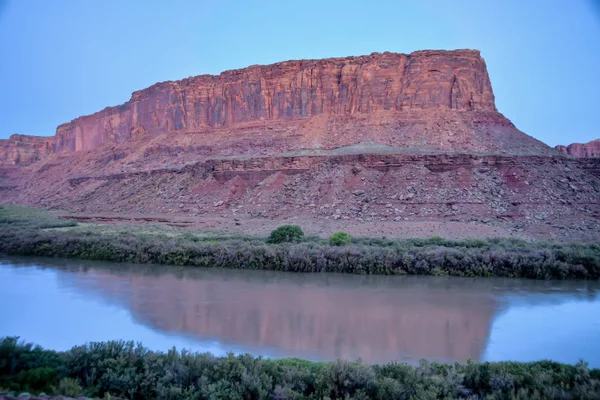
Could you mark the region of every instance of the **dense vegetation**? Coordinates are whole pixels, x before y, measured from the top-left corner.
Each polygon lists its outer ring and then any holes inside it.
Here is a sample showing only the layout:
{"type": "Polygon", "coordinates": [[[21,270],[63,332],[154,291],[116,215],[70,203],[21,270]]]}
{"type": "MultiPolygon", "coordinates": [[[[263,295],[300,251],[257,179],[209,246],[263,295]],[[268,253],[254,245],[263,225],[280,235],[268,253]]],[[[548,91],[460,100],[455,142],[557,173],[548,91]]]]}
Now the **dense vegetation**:
{"type": "Polygon", "coordinates": [[[528,363],[505,362],[493,363],[442,364],[423,362],[418,366],[395,363],[371,366],[360,362],[337,361],[328,363],[289,359],[272,360],[248,355],[230,355],[220,358],[207,353],[193,353],[173,349],[165,353],[152,351],[132,342],[91,343],[63,352],[45,350],[38,346],[18,342],[18,337],[0,338],[0,388],[17,392],[26,391],[36,394],[40,392],[103,397],[116,396],[134,399],[408,399],[600,399],[600,369],[588,369],[587,364],[568,365],[547,361],[528,363]]]}
{"type": "Polygon", "coordinates": [[[38,227],[32,217],[10,217],[15,207],[0,206],[0,253],[139,263],[148,263],[245,269],[260,269],[301,272],[341,272],[363,274],[404,274],[517,277],[539,279],[600,279],[600,244],[571,244],[547,242],[528,242],[516,239],[448,240],[437,237],[425,239],[350,238],[350,242],[342,246],[331,245],[328,240],[315,237],[304,237],[301,242],[270,244],[266,238],[244,237],[208,236],[188,231],[164,232],[160,231],[140,232],[129,226],[123,231],[107,230],[84,224],[72,227],[69,221],[55,221],[61,228],[48,228],[50,218],[44,215],[38,227]]]}

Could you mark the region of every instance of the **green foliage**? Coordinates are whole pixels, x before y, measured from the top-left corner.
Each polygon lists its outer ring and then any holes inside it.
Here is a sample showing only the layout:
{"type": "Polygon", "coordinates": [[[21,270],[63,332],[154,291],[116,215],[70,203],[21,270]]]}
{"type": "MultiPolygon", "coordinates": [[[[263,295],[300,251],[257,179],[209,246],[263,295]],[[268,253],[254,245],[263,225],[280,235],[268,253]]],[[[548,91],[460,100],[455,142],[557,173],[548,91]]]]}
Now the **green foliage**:
{"type": "Polygon", "coordinates": [[[329,364],[318,377],[318,386],[324,390],[327,397],[339,399],[352,398],[358,394],[364,395],[371,392],[375,389],[375,373],[371,367],[360,362],[354,363],[338,360],[329,364]]]}
{"type": "Polygon", "coordinates": [[[432,244],[441,245],[444,243],[444,239],[442,237],[438,236],[434,236],[429,239],[429,240],[432,244]]]}
{"type": "Polygon", "coordinates": [[[193,240],[180,236],[162,236],[142,234],[116,235],[111,233],[83,234],[77,231],[38,230],[28,229],[5,229],[0,224],[0,253],[8,254],[87,259],[117,262],[144,263],[243,269],[261,269],[300,272],[339,272],[359,274],[391,274],[514,277],[536,279],[600,279],[600,246],[593,244],[565,244],[516,242],[512,240],[453,241],[445,240],[440,245],[429,239],[376,239],[354,238],[351,243],[344,246],[333,246],[322,241],[303,241],[299,243],[282,243],[276,246],[267,245],[262,241],[253,241],[233,238],[226,240],[193,240]]]}
{"type": "Polygon", "coordinates": [[[68,377],[63,377],[58,383],[54,390],[55,394],[73,397],[80,396],[83,390],[79,383],[77,379],[72,378],[68,377]]]}
{"type": "Polygon", "coordinates": [[[18,343],[18,338],[14,337],[7,337],[0,340],[0,387],[4,387],[12,391],[27,391],[36,392],[49,390],[57,375],[57,369],[61,364],[60,358],[56,352],[45,350],[40,347],[29,344],[18,343]],[[5,378],[10,376],[10,380],[5,378]]]}
{"type": "Polygon", "coordinates": [[[516,239],[484,239],[450,240],[434,237],[427,239],[355,238],[342,246],[336,244],[348,241],[342,231],[336,233],[327,241],[317,237],[305,237],[298,226],[281,226],[272,232],[267,242],[280,244],[276,246],[267,245],[264,239],[244,236],[214,236],[186,231],[158,231],[150,226],[144,226],[150,231],[93,227],[82,227],[59,229],[44,229],[32,215],[46,221],[52,217],[37,210],[3,205],[0,209],[0,254],[27,255],[125,262],[244,269],[261,269],[300,272],[339,272],[359,274],[407,275],[493,276],[538,279],[600,279],[600,245],[593,243],[588,244],[543,242],[528,242],[516,239]]]}
{"type": "Polygon", "coordinates": [[[77,225],[76,221],[61,219],[43,210],[29,207],[13,205],[2,205],[0,208],[0,225],[7,225],[13,227],[23,227],[39,229],[61,228],[68,227],[73,227],[77,225]]]}
{"type": "Polygon", "coordinates": [[[339,231],[340,232],[336,232],[330,236],[329,241],[330,245],[341,246],[350,243],[352,239],[351,239],[350,235],[345,232],[339,231]]]}
{"type": "Polygon", "coordinates": [[[304,233],[300,227],[296,225],[282,225],[271,232],[271,233],[268,239],[268,243],[282,243],[297,242],[301,241],[304,236],[304,233]]]}
{"type": "Polygon", "coordinates": [[[33,345],[18,342],[17,338],[2,338],[0,342],[1,387],[9,391],[19,393],[23,391],[40,393],[31,386],[32,380],[25,381],[20,377],[36,375],[33,370],[48,369],[52,371],[51,382],[56,393],[73,397],[84,394],[99,398],[162,399],[378,399],[600,399],[600,369],[591,369],[584,363],[569,365],[546,361],[526,363],[511,362],[491,363],[444,364],[424,362],[417,366],[397,363],[371,366],[363,363],[339,360],[332,362],[313,362],[297,359],[264,359],[247,355],[229,355],[219,358],[207,353],[192,353],[185,351],[152,352],[139,344],[121,341],[85,344],[64,352],[49,351],[33,345]]]}

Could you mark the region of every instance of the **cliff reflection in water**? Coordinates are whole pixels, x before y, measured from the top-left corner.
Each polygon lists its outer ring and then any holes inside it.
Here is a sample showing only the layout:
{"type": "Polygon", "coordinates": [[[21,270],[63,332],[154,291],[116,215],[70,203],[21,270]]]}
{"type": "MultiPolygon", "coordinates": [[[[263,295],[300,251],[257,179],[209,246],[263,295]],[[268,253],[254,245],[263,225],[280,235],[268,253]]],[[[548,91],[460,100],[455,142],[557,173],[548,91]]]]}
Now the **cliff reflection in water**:
{"type": "Polygon", "coordinates": [[[202,339],[216,339],[226,347],[238,348],[252,353],[329,360],[339,357],[350,359],[361,358],[370,364],[398,360],[415,361],[422,358],[450,361],[480,360],[484,352],[493,319],[505,306],[505,297],[497,296],[508,291],[519,291],[519,285],[525,285],[528,292],[552,292],[552,283],[494,279],[471,279],[420,277],[375,277],[327,274],[296,274],[259,271],[215,270],[183,268],[113,265],[80,262],[63,268],[73,273],[60,273],[61,282],[88,294],[96,294],[110,302],[116,302],[126,307],[138,321],[157,330],[190,335],[202,339]]]}
{"type": "Polygon", "coordinates": [[[462,286],[444,285],[445,279],[428,278],[426,282],[421,278],[283,274],[253,271],[192,270],[170,269],[163,273],[147,268],[123,271],[93,267],[86,270],[87,279],[79,274],[61,275],[68,277],[71,284],[87,291],[91,290],[113,301],[126,305],[137,319],[155,329],[217,339],[223,343],[241,347],[251,352],[318,359],[361,358],[367,362],[380,362],[401,359],[417,360],[424,357],[445,360],[479,359],[483,353],[495,308],[492,295],[474,296],[472,291],[464,291],[462,286]],[[430,286],[437,283],[437,290],[431,290],[430,286]]]}

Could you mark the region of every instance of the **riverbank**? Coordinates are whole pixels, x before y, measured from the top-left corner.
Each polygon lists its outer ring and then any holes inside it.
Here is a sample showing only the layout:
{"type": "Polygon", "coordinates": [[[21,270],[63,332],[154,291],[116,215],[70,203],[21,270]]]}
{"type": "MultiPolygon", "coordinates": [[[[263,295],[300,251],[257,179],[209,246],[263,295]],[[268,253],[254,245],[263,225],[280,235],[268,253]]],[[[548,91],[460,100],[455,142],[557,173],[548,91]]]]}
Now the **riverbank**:
{"type": "Polygon", "coordinates": [[[592,243],[567,243],[532,241],[513,239],[480,239],[448,240],[438,237],[422,239],[354,238],[348,243],[340,246],[331,245],[326,239],[312,236],[293,243],[270,244],[265,238],[249,236],[231,236],[153,224],[137,225],[129,224],[105,226],[60,219],[42,210],[6,205],[0,207],[0,253],[15,255],[26,255],[124,262],[246,269],[260,269],[299,272],[338,272],[362,274],[406,274],[499,277],[515,277],[535,279],[600,279],[600,245],[592,243]]]}
{"type": "Polygon", "coordinates": [[[570,365],[547,361],[524,363],[517,362],[449,364],[423,362],[418,366],[396,363],[370,366],[359,361],[312,362],[298,359],[265,359],[245,354],[216,357],[211,354],[172,350],[166,353],[152,351],[139,344],[120,341],[96,342],[74,347],[70,351],[59,352],[24,343],[13,337],[0,339],[0,392],[58,393],[69,396],[105,397],[116,396],[131,399],[207,399],[230,398],[265,399],[388,399],[429,398],[452,399],[464,398],[531,399],[561,398],[600,399],[600,369],[589,369],[584,362],[570,365]]]}

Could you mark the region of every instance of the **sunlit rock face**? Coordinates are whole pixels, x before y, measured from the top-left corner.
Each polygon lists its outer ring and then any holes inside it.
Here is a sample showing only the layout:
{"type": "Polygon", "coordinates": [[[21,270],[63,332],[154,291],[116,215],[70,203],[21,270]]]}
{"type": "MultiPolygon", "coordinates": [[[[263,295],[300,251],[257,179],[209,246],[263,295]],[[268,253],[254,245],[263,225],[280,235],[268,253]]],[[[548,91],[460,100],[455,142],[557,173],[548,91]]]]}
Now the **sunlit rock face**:
{"type": "Polygon", "coordinates": [[[415,110],[496,111],[492,90],[485,63],[478,51],[459,50],[455,51],[421,51],[410,54],[376,53],[367,56],[313,60],[290,61],[223,72],[219,76],[203,75],[177,81],[159,83],[133,94],[130,101],[120,106],[109,107],[93,115],[81,117],[57,128],[56,152],[94,149],[104,143],[119,143],[141,134],[194,130],[209,127],[230,127],[247,122],[304,118],[323,114],[341,116],[374,113],[378,111],[406,111],[415,110]]]}
{"type": "Polygon", "coordinates": [[[571,155],[576,157],[587,158],[600,158],[600,139],[596,139],[587,143],[573,143],[567,146],[561,145],[554,147],[563,153],[571,155]]]}
{"type": "Polygon", "coordinates": [[[26,166],[43,159],[53,151],[54,147],[54,137],[41,137],[26,135],[14,134],[8,139],[0,139],[0,165],[26,166]]]}

